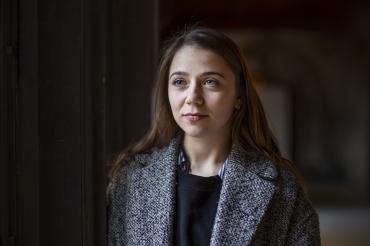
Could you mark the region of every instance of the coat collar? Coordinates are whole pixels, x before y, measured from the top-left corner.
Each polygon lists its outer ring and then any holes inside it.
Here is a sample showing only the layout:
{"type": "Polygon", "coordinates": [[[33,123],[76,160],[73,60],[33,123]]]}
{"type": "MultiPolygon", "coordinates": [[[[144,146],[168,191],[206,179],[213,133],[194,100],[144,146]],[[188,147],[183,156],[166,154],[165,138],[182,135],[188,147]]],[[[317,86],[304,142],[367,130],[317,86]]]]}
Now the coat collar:
{"type": "Polygon", "coordinates": [[[275,181],[277,178],[277,171],[274,165],[261,156],[254,153],[246,153],[239,145],[234,144],[230,153],[221,190],[220,198],[216,214],[210,245],[214,246],[219,245],[249,245],[256,230],[264,214],[275,191],[275,181]]]}
{"type": "MultiPolygon", "coordinates": [[[[274,193],[278,174],[275,166],[260,155],[247,153],[237,144],[233,144],[226,169],[215,219],[210,246],[234,244],[236,240],[244,245],[249,244],[256,229],[263,216],[274,193]]],[[[155,228],[155,235],[148,230],[137,230],[135,237],[140,238],[140,242],[155,243],[162,245],[172,245],[173,225],[175,216],[176,168],[179,142],[182,138],[178,137],[172,140],[168,146],[145,155],[138,155],[136,160],[142,164],[142,168],[137,171],[133,189],[140,191],[133,202],[139,203],[145,213],[136,214],[138,228],[155,228]],[[149,185],[153,191],[145,191],[149,185]]]]}

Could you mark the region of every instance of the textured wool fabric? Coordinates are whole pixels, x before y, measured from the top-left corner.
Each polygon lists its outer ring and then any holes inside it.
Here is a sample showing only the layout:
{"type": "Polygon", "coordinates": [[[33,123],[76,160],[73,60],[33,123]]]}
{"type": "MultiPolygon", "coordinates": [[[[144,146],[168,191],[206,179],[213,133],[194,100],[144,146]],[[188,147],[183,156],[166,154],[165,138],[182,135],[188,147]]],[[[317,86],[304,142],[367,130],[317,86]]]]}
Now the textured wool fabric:
{"type": "MultiPolygon", "coordinates": [[[[260,154],[256,153],[248,153],[238,145],[234,143],[228,158],[228,162],[221,188],[221,192],[211,237],[210,246],[231,245],[239,246],[244,245],[320,245],[319,223],[317,214],[294,176],[289,170],[277,166],[260,154]]],[[[113,189],[107,200],[108,227],[107,238],[109,246],[128,245],[173,245],[176,185],[176,170],[180,138],[174,138],[168,145],[160,149],[154,149],[150,152],[143,154],[139,154],[127,160],[120,169],[113,181],[113,189]]]]}

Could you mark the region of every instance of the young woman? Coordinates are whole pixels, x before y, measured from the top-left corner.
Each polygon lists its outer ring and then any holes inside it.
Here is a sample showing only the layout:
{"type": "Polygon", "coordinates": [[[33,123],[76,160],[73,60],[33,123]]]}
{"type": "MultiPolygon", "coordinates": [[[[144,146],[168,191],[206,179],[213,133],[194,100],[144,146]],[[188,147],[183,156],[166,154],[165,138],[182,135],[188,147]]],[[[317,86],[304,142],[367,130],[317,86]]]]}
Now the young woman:
{"type": "Polygon", "coordinates": [[[149,132],[140,142],[123,152],[116,162],[112,172],[112,177],[108,192],[108,245],[301,245],[320,245],[318,217],[300,185],[290,162],[282,157],[266,120],[262,106],[257,94],[251,83],[249,74],[241,52],[232,40],[223,34],[208,28],[196,27],[179,34],[167,45],[159,65],[155,91],[154,121],[149,132]]]}

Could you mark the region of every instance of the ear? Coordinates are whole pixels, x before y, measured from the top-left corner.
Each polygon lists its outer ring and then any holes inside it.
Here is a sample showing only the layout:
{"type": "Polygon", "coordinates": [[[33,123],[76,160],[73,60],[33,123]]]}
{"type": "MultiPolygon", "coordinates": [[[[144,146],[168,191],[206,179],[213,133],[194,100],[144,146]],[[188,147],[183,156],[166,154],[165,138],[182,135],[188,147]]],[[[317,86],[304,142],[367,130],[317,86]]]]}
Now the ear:
{"type": "Polygon", "coordinates": [[[239,97],[236,101],[235,106],[234,106],[236,110],[239,110],[241,107],[241,100],[239,97]]]}

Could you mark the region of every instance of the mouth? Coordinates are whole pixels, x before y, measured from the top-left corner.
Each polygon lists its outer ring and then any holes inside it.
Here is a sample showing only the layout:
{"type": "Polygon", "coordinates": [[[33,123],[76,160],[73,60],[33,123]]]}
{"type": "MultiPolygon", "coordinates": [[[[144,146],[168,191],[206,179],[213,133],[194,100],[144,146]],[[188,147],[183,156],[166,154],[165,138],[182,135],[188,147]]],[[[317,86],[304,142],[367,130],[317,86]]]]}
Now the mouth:
{"type": "Polygon", "coordinates": [[[208,115],[199,113],[187,113],[182,115],[184,116],[184,117],[191,122],[196,122],[201,120],[207,117],[208,117],[208,115]]]}

